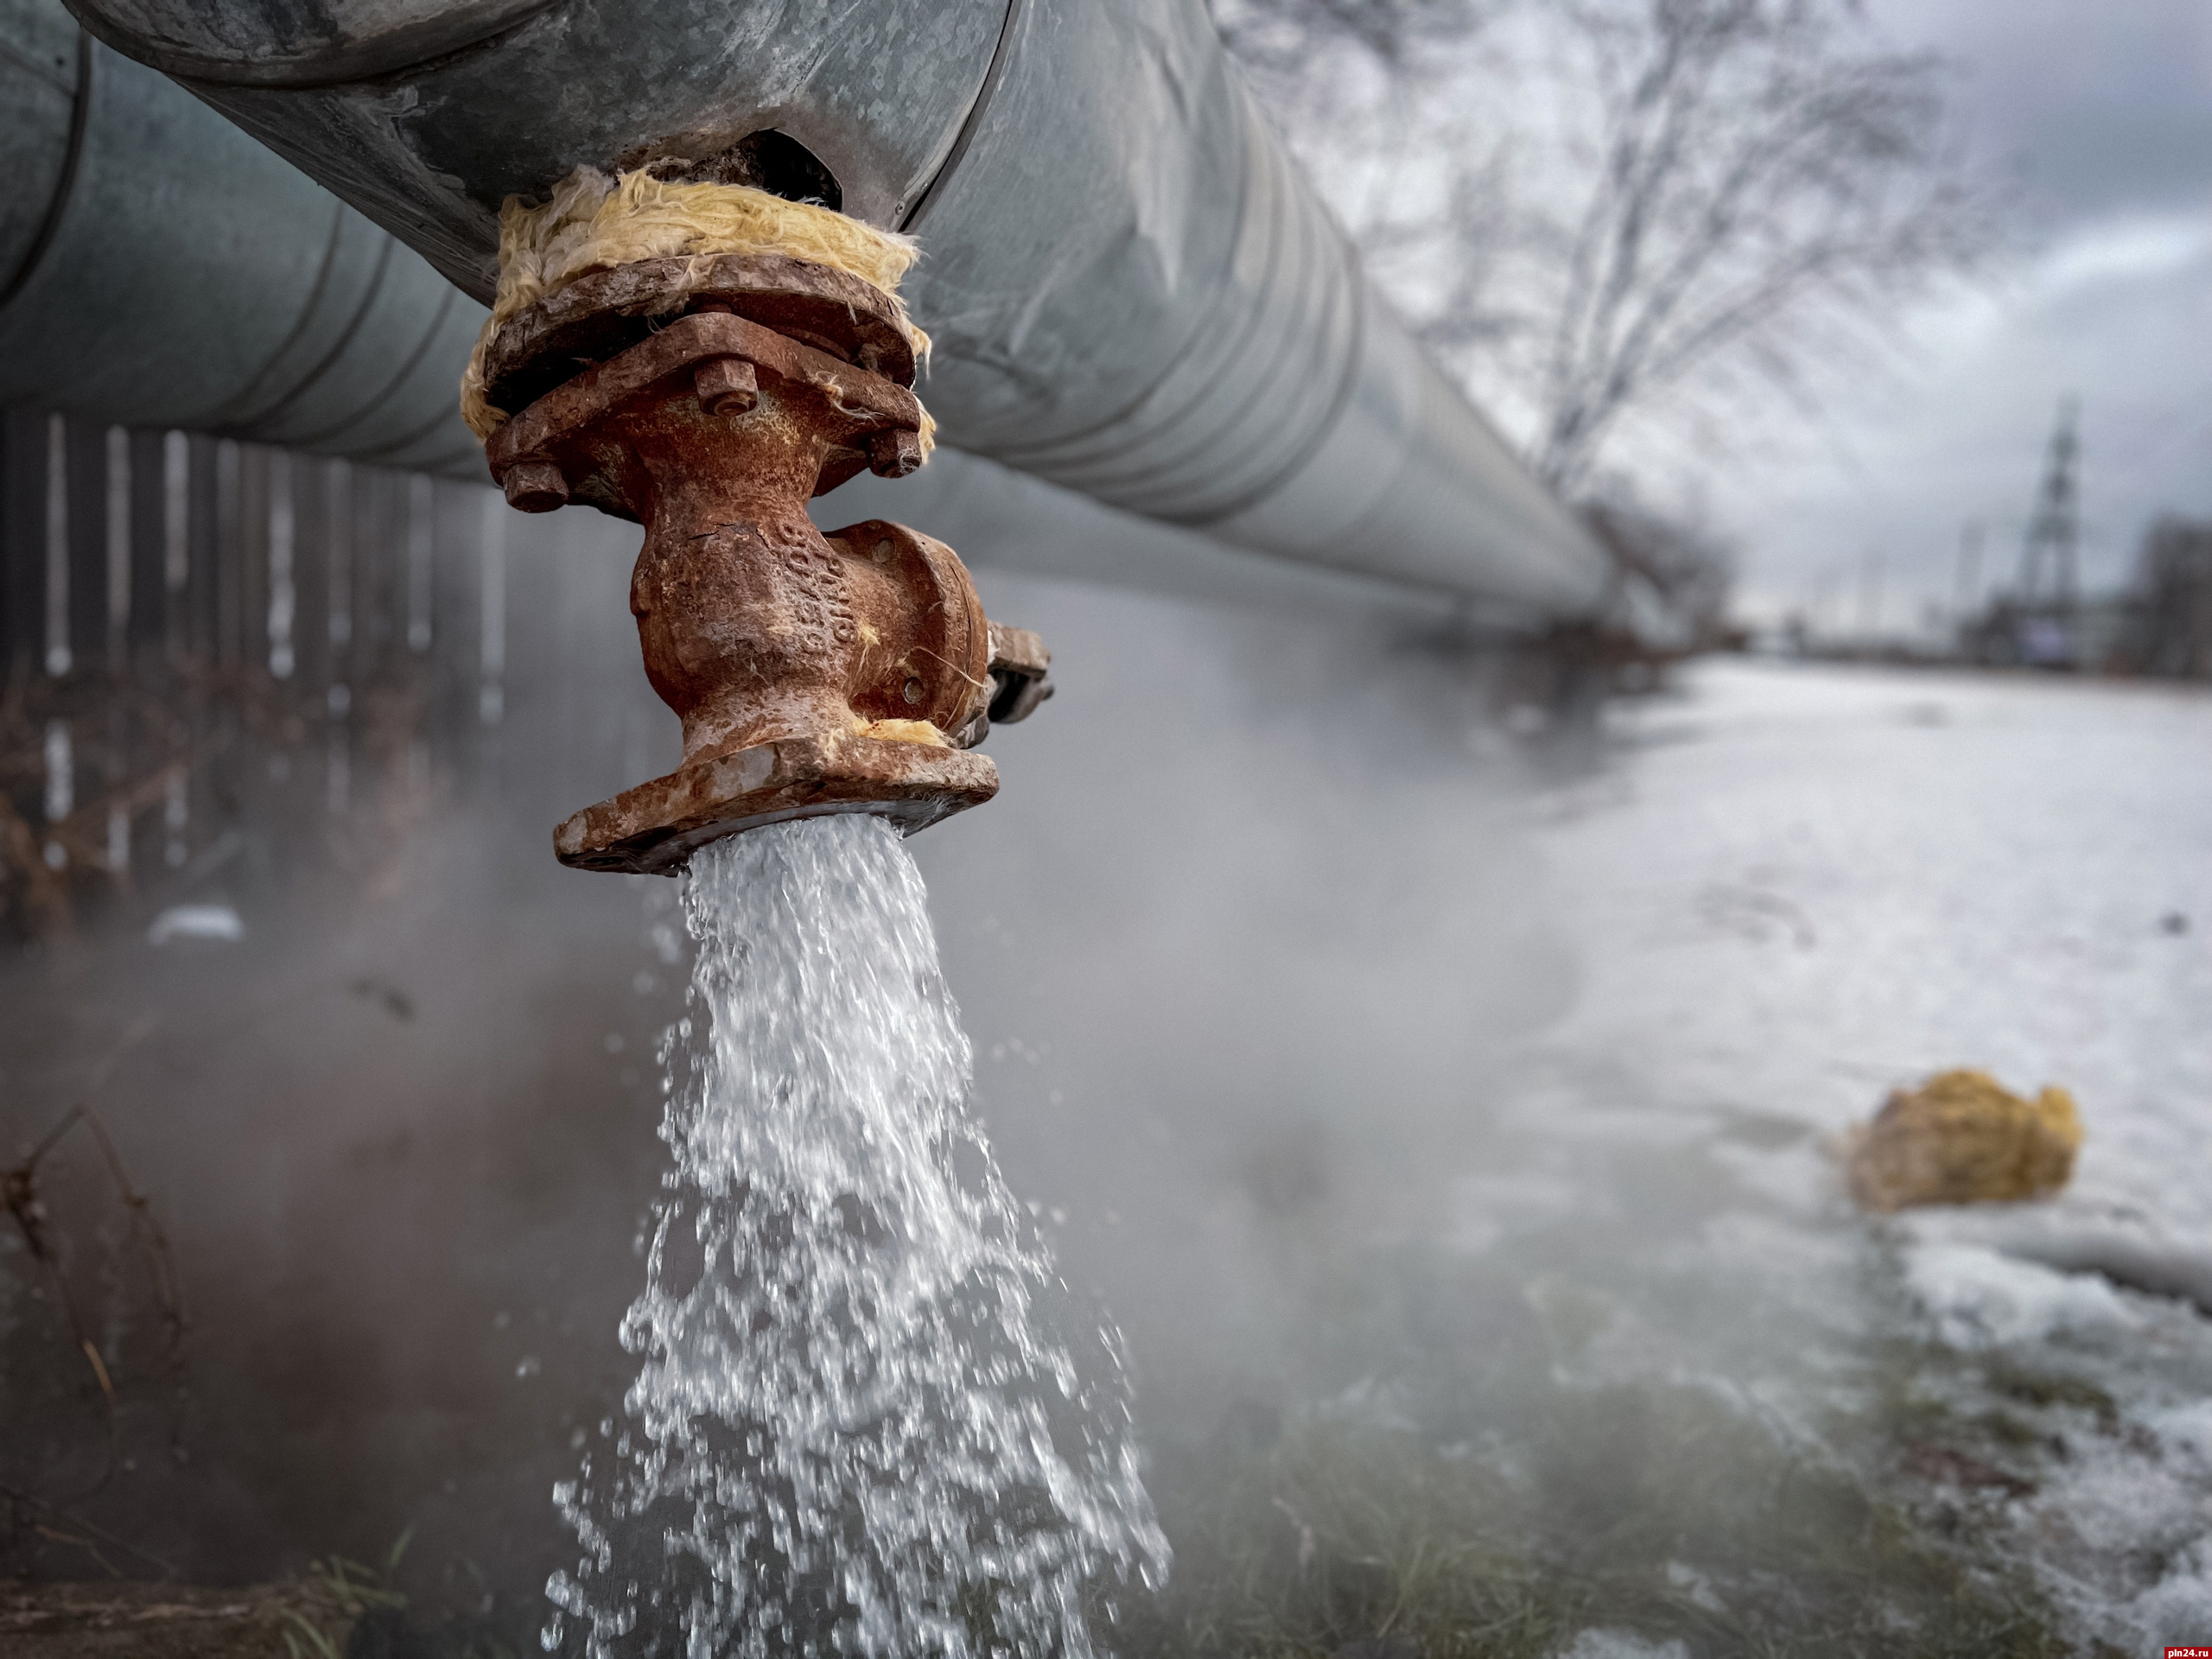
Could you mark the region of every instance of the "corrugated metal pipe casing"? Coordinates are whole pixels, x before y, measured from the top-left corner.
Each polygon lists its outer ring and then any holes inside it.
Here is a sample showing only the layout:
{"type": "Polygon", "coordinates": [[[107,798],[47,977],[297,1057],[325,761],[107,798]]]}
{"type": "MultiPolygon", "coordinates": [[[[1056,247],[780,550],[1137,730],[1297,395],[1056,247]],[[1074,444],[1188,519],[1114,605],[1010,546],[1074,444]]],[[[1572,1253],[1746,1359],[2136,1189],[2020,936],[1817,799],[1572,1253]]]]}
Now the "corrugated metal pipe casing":
{"type": "Polygon", "coordinates": [[[1604,583],[1604,556],[1411,340],[1366,282],[1351,248],[1258,112],[1200,5],[1173,0],[1106,6],[1022,0],[986,118],[917,219],[930,256],[916,270],[915,303],[940,342],[929,392],[954,442],[1118,505],[1198,527],[1239,544],[1560,613],[1595,608],[1604,583]]]}
{"type": "Polygon", "coordinates": [[[574,167],[718,156],[762,129],[797,137],[835,173],[846,212],[921,237],[927,257],[908,282],[913,311],[938,340],[926,396],[946,441],[1112,503],[1259,550],[1466,594],[1533,618],[1592,613],[1605,590],[1605,557],[1417,348],[1368,286],[1346,242],[1258,114],[1198,0],[855,0],[816,4],[719,0],[234,0],[218,9],[173,0],[71,0],[88,25],[122,49],[168,72],[412,245],[478,299],[490,296],[501,198],[541,195],[574,167]]]}
{"type": "Polygon", "coordinates": [[[537,200],[576,166],[630,167],[659,157],[719,156],[758,130],[779,130],[808,147],[837,178],[842,210],[887,228],[905,219],[940,169],[982,86],[1001,35],[1008,0],[69,0],[87,27],[120,51],[169,74],[418,251],[474,298],[488,302],[497,276],[497,210],[509,194],[537,200]]]}
{"type": "Polygon", "coordinates": [[[0,397],[149,426],[181,426],[400,467],[435,468],[475,451],[454,410],[454,378],[483,315],[388,234],[157,74],[86,39],[58,0],[0,0],[0,162],[10,184],[0,200],[0,397]]]}

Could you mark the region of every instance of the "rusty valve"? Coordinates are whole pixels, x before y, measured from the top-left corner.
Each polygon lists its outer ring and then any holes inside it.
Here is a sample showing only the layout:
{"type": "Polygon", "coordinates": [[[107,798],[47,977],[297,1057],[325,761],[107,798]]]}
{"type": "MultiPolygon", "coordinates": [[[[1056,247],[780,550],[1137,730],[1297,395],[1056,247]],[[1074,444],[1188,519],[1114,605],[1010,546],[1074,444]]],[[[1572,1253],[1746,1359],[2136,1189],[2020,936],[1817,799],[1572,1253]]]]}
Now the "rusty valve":
{"type": "Polygon", "coordinates": [[[969,750],[994,722],[1021,719],[1049,694],[1049,657],[1033,633],[988,624],[967,572],[951,549],[898,524],[874,519],[823,535],[804,505],[862,469],[903,477],[922,461],[912,351],[884,296],[858,278],[791,258],[729,256],[715,260],[702,294],[689,260],[645,261],[584,278],[507,321],[487,350],[487,386],[496,404],[524,407],[486,446],[490,468],[514,507],[540,512],[579,501],[645,526],[630,591],[648,679],[683,723],[679,769],[573,815],[555,831],[556,855],[577,868],[673,874],[700,844],[762,823],[830,812],[874,811],[912,831],[989,798],[998,788],[995,766],[969,750]]]}

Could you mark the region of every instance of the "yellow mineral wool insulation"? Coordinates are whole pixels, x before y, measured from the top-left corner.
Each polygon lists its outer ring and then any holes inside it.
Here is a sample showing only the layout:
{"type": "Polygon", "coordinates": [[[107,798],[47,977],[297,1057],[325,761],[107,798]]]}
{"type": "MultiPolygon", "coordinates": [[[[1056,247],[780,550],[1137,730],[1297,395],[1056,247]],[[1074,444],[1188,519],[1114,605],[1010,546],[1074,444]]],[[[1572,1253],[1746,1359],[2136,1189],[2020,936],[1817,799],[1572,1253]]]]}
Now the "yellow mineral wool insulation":
{"type": "Polygon", "coordinates": [[[886,719],[858,724],[855,735],[883,741],[899,741],[942,747],[950,747],[945,735],[931,721],[904,719],[886,719]]]}
{"type": "MultiPolygon", "coordinates": [[[[486,440],[512,413],[488,405],[482,372],[489,342],[499,327],[524,308],[588,273],[647,259],[701,255],[700,287],[707,282],[706,257],[727,254],[779,254],[836,268],[869,283],[885,294],[919,356],[928,353],[929,337],[909,320],[896,289],[919,252],[913,239],[887,232],[826,207],[787,200],[748,186],[667,181],[640,169],[614,178],[589,167],[576,169],[538,207],[509,196],[501,210],[500,268],[495,299],[460,385],[462,416],[480,440],[486,440]]],[[[925,411],[920,435],[925,455],[933,448],[934,423],[925,411]]],[[[691,292],[680,286],[670,297],[677,305],[691,292]]]]}
{"type": "Polygon", "coordinates": [[[1871,1123],[1853,1131],[1847,1150],[1847,1171],[1853,1197],[1863,1209],[1885,1213],[1916,1205],[2018,1201],[2050,1196],[2065,1186],[2084,1135],[2077,1108],[2068,1090],[2048,1086],[2032,1101],[2013,1094],[1981,1071],[1955,1070],[1932,1077],[1916,1091],[1896,1090],[1871,1123]]]}

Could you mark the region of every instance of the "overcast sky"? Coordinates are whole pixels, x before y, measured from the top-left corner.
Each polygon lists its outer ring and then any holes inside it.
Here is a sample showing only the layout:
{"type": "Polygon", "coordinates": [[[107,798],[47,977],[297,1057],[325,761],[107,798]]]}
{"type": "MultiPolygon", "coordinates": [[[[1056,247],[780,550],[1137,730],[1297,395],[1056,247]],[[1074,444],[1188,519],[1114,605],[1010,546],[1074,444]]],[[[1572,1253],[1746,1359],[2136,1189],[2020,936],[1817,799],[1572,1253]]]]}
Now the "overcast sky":
{"type": "Polygon", "coordinates": [[[2017,178],[2024,251],[1986,289],[1933,303],[1904,321],[1905,349],[1891,371],[1834,378],[1823,389],[1824,419],[1717,469],[1710,500],[1715,518],[1747,548],[1742,601],[1754,616],[1799,607],[1825,587],[1834,623],[1856,619],[1859,572],[1871,556],[1885,563],[1883,620],[1894,627],[1953,591],[1962,523],[1986,524],[1986,580],[2010,578],[2058,400],[2069,391],[2082,398],[2084,581],[2092,588],[2122,579],[2146,522],[2164,509],[2212,515],[2212,0],[1870,0],[1877,23],[1897,44],[1936,49],[1959,61],[1958,99],[1980,165],[2017,178]]]}

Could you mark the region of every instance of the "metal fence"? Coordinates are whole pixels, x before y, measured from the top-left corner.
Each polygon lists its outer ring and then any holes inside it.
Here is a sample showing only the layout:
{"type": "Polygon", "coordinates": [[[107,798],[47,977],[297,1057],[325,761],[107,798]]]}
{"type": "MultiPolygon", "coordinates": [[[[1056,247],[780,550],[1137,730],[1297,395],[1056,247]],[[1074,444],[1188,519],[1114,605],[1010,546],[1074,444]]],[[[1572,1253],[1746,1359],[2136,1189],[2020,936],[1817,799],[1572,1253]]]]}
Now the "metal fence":
{"type": "Polygon", "coordinates": [[[131,430],[21,408],[6,412],[0,471],[0,925],[21,937],[70,931],[81,910],[119,893],[144,893],[246,854],[255,824],[321,830],[283,840],[359,865],[425,808],[434,788],[471,779],[505,710],[507,510],[493,491],[177,431],[131,430]]]}

